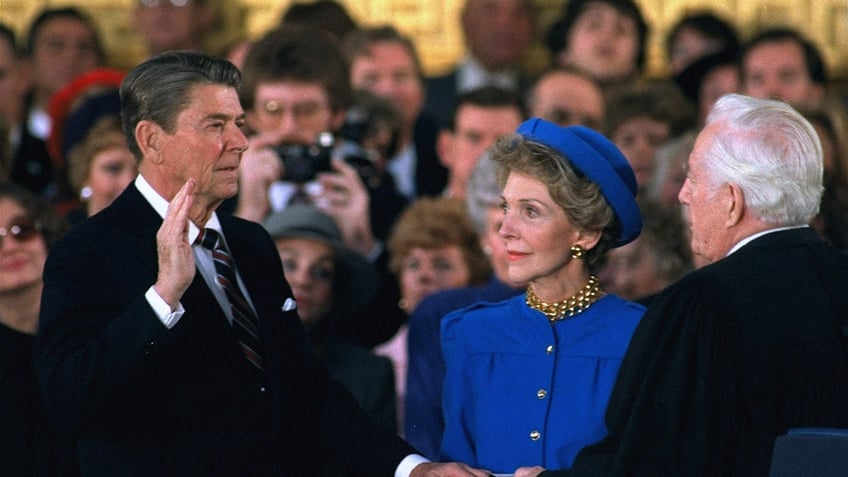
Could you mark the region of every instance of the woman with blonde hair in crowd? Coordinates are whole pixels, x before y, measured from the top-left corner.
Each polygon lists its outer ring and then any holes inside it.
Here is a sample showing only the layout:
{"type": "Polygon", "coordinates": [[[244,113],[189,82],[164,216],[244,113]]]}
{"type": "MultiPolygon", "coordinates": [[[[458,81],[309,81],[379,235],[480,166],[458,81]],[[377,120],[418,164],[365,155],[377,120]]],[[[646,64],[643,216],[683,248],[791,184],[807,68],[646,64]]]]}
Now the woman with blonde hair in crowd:
{"type": "Polygon", "coordinates": [[[99,119],[91,128],[84,141],[72,150],[69,156],[69,178],[72,188],[79,196],[82,203],[82,208],[70,212],[68,218],[72,223],[76,223],[86,217],[93,215],[108,206],[135,178],[138,172],[137,162],[128,147],[121,129],[120,120],[116,115],[99,119]]]}

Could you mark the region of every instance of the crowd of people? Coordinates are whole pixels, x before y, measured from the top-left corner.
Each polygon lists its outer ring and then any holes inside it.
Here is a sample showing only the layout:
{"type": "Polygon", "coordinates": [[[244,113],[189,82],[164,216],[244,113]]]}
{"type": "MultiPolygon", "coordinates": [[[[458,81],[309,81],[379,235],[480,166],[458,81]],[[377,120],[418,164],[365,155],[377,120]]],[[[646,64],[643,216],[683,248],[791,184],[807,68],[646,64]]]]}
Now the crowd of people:
{"type": "Polygon", "coordinates": [[[47,7],[21,37],[0,23],[0,472],[4,475],[295,475],[431,477],[589,475],[767,475],[774,438],[794,427],[848,427],[848,112],[848,97],[832,88],[825,61],[815,44],[794,28],[769,26],[745,39],[735,23],[705,9],[683,15],[664,38],[669,73],[651,78],[643,71],[651,26],[635,0],[570,0],[543,31],[533,0],[465,0],[459,15],[467,53],[446,75],[427,76],[412,39],[392,25],[359,25],[337,0],[294,3],[271,30],[212,51],[205,38],[219,19],[208,0],[142,1],[133,7],[132,19],[150,55],[127,72],[107,63],[98,29],[82,9],[47,7]],[[541,37],[550,57],[543,72],[524,69],[530,47],[541,37]]]}

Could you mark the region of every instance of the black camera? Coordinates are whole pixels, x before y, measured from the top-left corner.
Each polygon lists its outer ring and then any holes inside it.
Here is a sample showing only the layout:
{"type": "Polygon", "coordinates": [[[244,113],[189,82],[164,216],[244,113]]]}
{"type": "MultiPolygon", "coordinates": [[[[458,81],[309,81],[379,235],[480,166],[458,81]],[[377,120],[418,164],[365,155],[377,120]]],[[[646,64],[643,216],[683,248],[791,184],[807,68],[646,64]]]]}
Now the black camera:
{"type": "Polygon", "coordinates": [[[342,160],[355,168],[364,182],[368,184],[378,178],[373,151],[366,150],[357,143],[349,139],[341,137],[337,142],[332,133],[326,132],[320,135],[318,140],[315,144],[307,145],[281,145],[273,148],[283,163],[285,180],[300,184],[314,180],[319,172],[332,171],[331,162],[334,158],[342,160]]]}
{"type": "Polygon", "coordinates": [[[296,183],[301,184],[314,180],[318,173],[331,170],[331,162],[333,153],[334,141],[333,134],[324,132],[320,135],[317,143],[308,145],[281,145],[273,148],[282,161],[284,169],[284,179],[296,183]]]}
{"type": "Polygon", "coordinates": [[[346,163],[354,167],[365,184],[371,186],[373,181],[379,181],[379,175],[376,166],[375,152],[366,149],[357,143],[346,139],[341,139],[335,150],[335,155],[346,163]]]}

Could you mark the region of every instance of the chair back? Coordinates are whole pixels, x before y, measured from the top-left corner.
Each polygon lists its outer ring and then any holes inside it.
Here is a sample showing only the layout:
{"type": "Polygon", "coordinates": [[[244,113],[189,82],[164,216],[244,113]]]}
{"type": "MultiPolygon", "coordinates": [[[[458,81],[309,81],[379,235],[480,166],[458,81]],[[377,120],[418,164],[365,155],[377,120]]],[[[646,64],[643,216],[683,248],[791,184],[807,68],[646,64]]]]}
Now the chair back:
{"type": "Polygon", "coordinates": [[[787,434],[776,438],[769,477],[845,477],[848,473],[848,429],[818,428],[800,428],[789,430],[787,434]]]}

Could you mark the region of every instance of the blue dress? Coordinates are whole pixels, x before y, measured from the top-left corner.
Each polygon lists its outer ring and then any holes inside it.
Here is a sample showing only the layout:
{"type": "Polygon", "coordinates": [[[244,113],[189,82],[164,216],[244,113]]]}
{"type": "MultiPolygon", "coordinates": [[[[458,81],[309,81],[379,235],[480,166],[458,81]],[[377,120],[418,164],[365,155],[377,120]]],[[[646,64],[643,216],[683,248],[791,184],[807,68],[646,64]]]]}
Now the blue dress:
{"type": "Polygon", "coordinates": [[[409,318],[407,387],[404,410],[405,414],[405,439],[423,455],[431,459],[437,459],[443,431],[442,394],[442,386],[445,374],[445,365],[440,350],[440,320],[450,312],[480,302],[498,302],[521,293],[522,290],[511,288],[493,276],[485,287],[466,287],[444,290],[433,294],[423,299],[409,318]]]}
{"type": "Polygon", "coordinates": [[[627,346],[645,308],[612,295],[606,295],[581,314],[551,324],[544,315],[525,304],[525,293],[501,302],[477,304],[452,312],[443,319],[441,332],[443,354],[447,368],[443,397],[445,424],[440,459],[463,462],[498,473],[512,473],[517,467],[538,465],[547,468],[569,468],[580,449],[602,439],[607,433],[604,418],[607,403],[627,346]]]}

